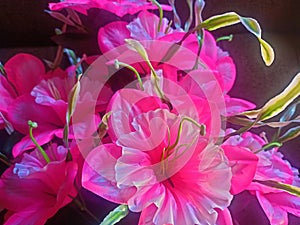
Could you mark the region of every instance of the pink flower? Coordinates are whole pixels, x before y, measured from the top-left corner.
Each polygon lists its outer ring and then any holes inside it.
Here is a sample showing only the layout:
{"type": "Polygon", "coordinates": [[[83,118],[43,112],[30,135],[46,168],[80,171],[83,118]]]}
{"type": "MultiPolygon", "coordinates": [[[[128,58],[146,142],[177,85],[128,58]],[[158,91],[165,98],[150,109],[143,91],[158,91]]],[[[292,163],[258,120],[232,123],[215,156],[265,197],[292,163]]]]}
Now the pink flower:
{"type": "Polygon", "coordinates": [[[33,134],[40,145],[47,143],[55,136],[62,138],[63,134],[63,130],[66,122],[65,122],[68,100],[68,95],[70,91],[75,83],[75,77],[69,77],[65,71],[64,74],[64,78],[54,76],[52,78],[43,80],[31,90],[30,94],[25,94],[16,98],[8,108],[8,119],[12,124],[15,129],[26,136],[17,144],[13,147],[13,155],[16,156],[26,150],[34,147],[33,143],[32,143],[28,134],[28,120],[33,120],[38,123],[38,128],[34,129],[33,134]]]}
{"type": "Polygon", "coordinates": [[[45,159],[41,156],[40,152],[36,149],[29,154],[25,153],[21,161],[13,165],[2,174],[0,181],[0,208],[6,208],[8,211],[5,216],[5,225],[14,225],[29,224],[42,225],[46,223],[47,219],[51,217],[62,207],[71,202],[73,197],[76,197],[77,193],[73,183],[77,173],[77,164],[72,161],[67,162],[66,159],[67,151],[64,147],[53,144],[48,146],[46,152],[50,158],[50,162],[46,163],[45,159]]]}
{"type": "MultiPolygon", "coordinates": [[[[260,204],[271,224],[279,224],[288,225],[288,220],[287,213],[291,213],[297,216],[300,216],[300,201],[298,197],[285,191],[267,186],[257,182],[252,182],[247,188],[252,194],[256,196],[260,204]]],[[[259,159],[256,173],[255,174],[254,180],[263,181],[269,180],[276,181],[291,185],[300,186],[298,174],[299,176],[298,170],[292,167],[288,161],[283,159],[283,156],[276,148],[268,151],[262,151],[256,154],[259,159]]],[[[265,143],[260,137],[249,132],[247,132],[239,136],[234,136],[227,140],[226,144],[237,145],[253,152],[260,150],[265,143]]]]}
{"type": "MultiPolygon", "coordinates": [[[[177,51],[172,58],[167,61],[162,63],[161,61],[167,52],[161,45],[158,46],[158,41],[163,43],[168,42],[168,48],[172,48],[172,43],[178,43],[183,37],[185,33],[180,30],[167,29],[169,21],[164,17],[160,30],[158,31],[159,18],[154,14],[143,10],[132,22],[117,21],[110,23],[99,29],[98,36],[98,44],[101,52],[106,54],[112,60],[119,59],[120,61],[127,56],[122,57],[122,52],[119,52],[120,46],[125,45],[125,39],[131,38],[140,41],[145,45],[144,47],[149,49],[149,59],[156,59],[159,63],[152,62],[155,69],[163,69],[165,77],[171,79],[180,81],[183,77],[182,72],[191,70],[195,64],[198,47],[198,42],[195,35],[191,35],[182,43],[182,47],[190,50],[192,54],[186,55],[186,51],[181,52],[177,51]],[[177,66],[178,67],[170,66],[170,63],[177,66]]],[[[236,74],[234,62],[229,55],[218,47],[214,38],[209,32],[205,31],[200,56],[201,64],[198,69],[206,70],[210,70],[214,75],[224,93],[227,94],[234,84],[236,74]]],[[[253,109],[255,105],[245,100],[231,97],[227,95],[225,99],[226,101],[226,115],[233,115],[248,110],[253,109]]],[[[133,66],[141,73],[150,73],[150,70],[146,63],[140,63],[133,66]]],[[[201,90],[195,90],[199,92],[201,90]]]]}
{"type": "MultiPolygon", "coordinates": [[[[204,120],[205,114],[201,114],[201,110],[195,110],[192,102],[185,101],[184,108],[180,101],[180,88],[176,95],[170,100],[173,104],[174,109],[170,111],[165,103],[164,105],[159,98],[137,90],[129,89],[122,89],[114,95],[108,108],[112,113],[109,119],[109,135],[113,142],[96,147],[88,156],[83,169],[83,186],[89,190],[113,202],[127,204],[132,212],[141,212],[139,224],[215,224],[218,216],[216,209],[225,210],[233,196],[229,193],[231,182],[231,169],[221,148],[209,143],[208,139],[198,134],[201,133],[199,126],[190,119],[183,119],[189,116],[196,118],[199,112],[204,120]]],[[[170,93],[163,89],[171,97],[170,93]]]]}
{"type": "Polygon", "coordinates": [[[6,126],[5,122],[8,118],[8,108],[14,101],[17,97],[25,94],[29,94],[33,87],[37,84],[46,76],[45,69],[42,62],[37,58],[31,55],[21,53],[16,55],[11,58],[5,63],[4,68],[6,74],[0,75],[0,95],[1,97],[0,102],[0,106],[1,120],[4,126],[6,126]]]}
{"type": "MultiPolygon", "coordinates": [[[[106,10],[115,14],[120,17],[122,17],[127,14],[131,14],[132,15],[142,10],[147,9],[157,9],[157,6],[154,5],[150,2],[146,0],[67,0],[62,2],[56,3],[49,3],[49,6],[50,10],[60,10],[64,8],[70,8],[75,10],[81,13],[86,15],[87,14],[87,10],[91,8],[97,8],[106,10]]],[[[166,5],[162,5],[163,9],[166,10],[171,10],[171,7],[166,5]]]]}

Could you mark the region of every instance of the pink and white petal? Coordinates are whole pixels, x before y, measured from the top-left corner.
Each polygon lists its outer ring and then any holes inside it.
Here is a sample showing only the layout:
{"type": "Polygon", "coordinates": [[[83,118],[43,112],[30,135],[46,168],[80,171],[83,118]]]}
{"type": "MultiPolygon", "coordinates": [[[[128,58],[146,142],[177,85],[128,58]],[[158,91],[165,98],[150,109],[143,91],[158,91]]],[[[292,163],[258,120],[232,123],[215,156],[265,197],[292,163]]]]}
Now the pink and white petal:
{"type": "Polygon", "coordinates": [[[154,40],[164,35],[163,31],[164,32],[168,25],[168,20],[165,18],[163,18],[160,31],[158,32],[159,17],[154,14],[147,11],[142,11],[138,16],[137,18],[127,25],[127,27],[130,32],[131,39],[132,38],[138,40],[154,40]]]}
{"type": "Polygon", "coordinates": [[[117,160],[117,158],[120,154],[120,147],[113,144],[105,144],[100,146],[99,146],[90,152],[86,159],[83,167],[82,182],[82,186],[87,189],[100,196],[110,201],[121,204],[126,204],[129,197],[135,192],[135,188],[129,187],[119,188],[117,185],[115,176],[115,167],[117,160]]]}
{"type": "Polygon", "coordinates": [[[247,149],[237,146],[223,145],[222,148],[223,149],[225,154],[229,161],[231,168],[233,176],[231,182],[231,193],[233,194],[237,194],[244,190],[249,186],[253,179],[255,175],[257,167],[258,159],[258,157],[247,149]]]}
{"type": "Polygon", "coordinates": [[[27,54],[21,53],[14,56],[7,61],[4,67],[7,74],[8,79],[14,86],[19,95],[23,94],[27,94],[31,92],[32,88],[40,82],[45,76],[45,68],[41,60],[34,56],[27,54]]]}

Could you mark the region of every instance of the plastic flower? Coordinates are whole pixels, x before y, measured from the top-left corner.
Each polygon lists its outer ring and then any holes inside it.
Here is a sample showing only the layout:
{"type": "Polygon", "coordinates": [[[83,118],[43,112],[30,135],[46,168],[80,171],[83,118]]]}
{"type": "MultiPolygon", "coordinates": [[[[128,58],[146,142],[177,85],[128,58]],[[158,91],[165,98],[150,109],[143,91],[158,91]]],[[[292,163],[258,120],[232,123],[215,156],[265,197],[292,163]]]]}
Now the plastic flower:
{"type": "MultiPolygon", "coordinates": [[[[131,14],[132,15],[144,9],[157,9],[157,6],[146,0],[67,0],[62,2],[56,3],[49,3],[49,6],[50,10],[60,10],[64,8],[70,8],[75,10],[81,13],[86,15],[87,14],[87,10],[91,8],[97,8],[106,10],[111,12],[117,15],[118,16],[122,17],[127,14],[131,14]]],[[[163,9],[167,10],[171,10],[171,7],[166,5],[162,5],[163,9]]]]}
{"type": "MultiPolygon", "coordinates": [[[[175,81],[179,81],[183,78],[182,71],[190,71],[195,65],[197,52],[199,45],[196,35],[191,35],[181,44],[186,50],[182,52],[178,51],[166,62],[160,62],[166,55],[167,51],[162,48],[162,44],[158,46],[157,41],[171,43],[165,45],[171,48],[173,44],[180,42],[185,34],[182,30],[175,30],[168,27],[169,21],[165,18],[162,19],[160,30],[158,30],[160,20],[158,16],[147,11],[143,11],[138,14],[137,18],[130,22],[120,21],[112,22],[99,29],[98,36],[98,44],[102,53],[108,52],[111,57],[111,61],[117,59],[121,61],[126,59],[126,55],[122,56],[120,52],[118,55],[118,50],[109,52],[111,50],[117,49],[121,46],[126,44],[125,40],[131,38],[140,41],[145,44],[144,48],[148,49],[149,58],[154,61],[152,66],[156,69],[163,69],[164,76],[175,81]],[[188,49],[192,54],[186,55],[188,49]],[[178,67],[171,66],[170,62],[178,67]],[[154,59],[159,62],[157,64],[154,59]]],[[[234,62],[228,53],[219,48],[214,38],[209,32],[205,31],[203,36],[203,40],[200,55],[200,62],[198,66],[198,70],[210,70],[214,75],[219,85],[222,89],[224,94],[228,93],[234,84],[236,73],[234,62]]],[[[233,98],[228,95],[225,96],[226,106],[226,115],[233,115],[246,110],[253,109],[255,105],[245,100],[237,98],[233,98]]],[[[149,67],[144,63],[140,63],[133,66],[141,73],[150,73],[149,67]]],[[[200,90],[194,90],[199,94],[200,90]]]]}
{"type": "MultiPolygon", "coordinates": [[[[254,180],[247,188],[250,192],[252,194],[256,196],[260,204],[271,224],[279,224],[288,225],[288,212],[297,216],[300,216],[300,202],[299,197],[283,190],[264,185],[263,183],[258,183],[261,181],[274,181],[296,186],[299,187],[299,175],[298,170],[292,167],[288,161],[283,159],[283,156],[276,148],[268,151],[261,151],[256,154],[259,159],[255,175],[254,180]]],[[[247,132],[239,136],[235,136],[228,139],[226,143],[243,147],[253,152],[259,151],[266,142],[258,136],[249,132],[247,132]]]]}
{"type": "Polygon", "coordinates": [[[51,144],[45,151],[51,161],[47,162],[40,152],[36,149],[30,153],[25,153],[20,161],[14,164],[2,174],[0,181],[0,208],[4,208],[8,210],[5,216],[5,225],[14,225],[29,224],[42,225],[46,223],[47,219],[53,216],[59,209],[72,201],[72,198],[76,197],[77,193],[73,183],[77,173],[77,164],[72,161],[66,161],[67,151],[64,147],[51,144]]]}
{"type": "Polygon", "coordinates": [[[189,120],[185,121],[182,117],[160,108],[160,100],[144,94],[138,91],[122,89],[114,97],[111,103],[113,109],[110,119],[111,136],[114,141],[110,144],[100,145],[91,152],[84,167],[83,178],[83,186],[101,196],[111,201],[128,204],[130,210],[137,212],[142,211],[139,224],[215,224],[217,217],[217,208],[222,210],[228,206],[232,197],[229,192],[231,176],[231,171],[226,158],[221,149],[216,146],[209,145],[205,139],[199,137],[200,128],[189,120]],[[141,102],[134,103],[136,99],[143,96],[141,102]],[[131,125],[126,122],[132,117],[131,125]],[[132,106],[134,110],[130,111],[132,106]]]}
{"type": "Polygon", "coordinates": [[[64,78],[54,76],[53,78],[42,80],[39,84],[34,87],[30,93],[22,95],[15,99],[8,109],[8,118],[15,129],[25,135],[25,136],[18,144],[14,146],[13,153],[15,156],[26,150],[31,148],[34,146],[28,135],[28,120],[34,120],[38,123],[38,127],[34,130],[34,134],[37,140],[40,145],[47,143],[55,136],[62,138],[66,115],[68,102],[68,95],[70,91],[75,83],[75,77],[68,77],[68,75],[65,71],[64,78]]]}

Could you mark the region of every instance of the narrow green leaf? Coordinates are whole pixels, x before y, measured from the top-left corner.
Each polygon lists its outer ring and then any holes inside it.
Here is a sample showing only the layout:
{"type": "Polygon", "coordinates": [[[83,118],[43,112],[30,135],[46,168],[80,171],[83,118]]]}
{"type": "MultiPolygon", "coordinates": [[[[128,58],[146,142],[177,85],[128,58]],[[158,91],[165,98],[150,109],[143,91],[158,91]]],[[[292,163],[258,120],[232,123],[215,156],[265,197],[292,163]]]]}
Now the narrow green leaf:
{"type": "Polygon", "coordinates": [[[255,118],[259,121],[262,121],[273,117],[277,115],[281,112],[285,110],[287,106],[293,102],[300,94],[300,73],[298,73],[291,82],[285,89],[284,91],[267,102],[261,109],[248,111],[243,113],[241,113],[249,118],[255,118]]]}
{"type": "Polygon", "coordinates": [[[291,185],[276,181],[270,180],[261,181],[259,180],[253,180],[253,181],[264,185],[267,186],[278,189],[283,190],[289,193],[297,196],[300,197],[300,188],[295,186],[291,185]]]}
{"type": "Polygon", "coordinates": [[[128,212],[128,207],[125,205],[120,205],[108,214],[100,224],[101,225],[113,225],[119,222],[119,221],[127,216],[129,211],[128,212]]]}
{"type": "Polygon", "coordinates": [[[66,146],[67,148],[68,146],[69,127],[71,118],[74,113],[76,106],[76,104],[79,98],[80,88],[80,81],[81,75],[77,78],[77,82],[76,83],[71,90],[68,97],[68,106],[66,114],[66,123],[63,132],[63,139],[66,146]]]}
{"type": "Polygon", "coordinates": [[[71,118],[74,113],[76,105],[77,102],[79,98],[80,87],[80,80],[81,76],[79,76],[77,81],[76,83],[71,90],[69,94],[68,101],[67,123],[69,124],[71,118]]]}
{"type": "Polygon", "coordinates": [[[201,26],[201,27],[210,31],[217,30],[217,29],[236,24],[240,22],[240,19],[238,15],[234,12],[229,12],[219,15],[213,16],[207,19],[200,24],[198,25],[201,26]]]}
{"type": "Polygon", "coordinates": [[[299,136],[300,134],[300,126],[295,126],[297,127],[294,127],[290,129],[279,138],[279,142],[282,142],[283,143],[293,139],[299,136]]]}
{"type": "Polygon", "coordinates": [[[262,58],[267,66],[270,66],[274,60],[274,56],[275,56],[274,52],[271,46],[267,42],[262,39],[261,34],[261,29],[259,24],[255,19],[247,17],[243,17],[234,12],[230,12],[214,16],[207,19],[200,24],[198,25],[198,29],[203,28],[208,30],[211,31],[221,28],[236,24],[240,22],[249,32],[256,36],[260,44],[262,58]]]}

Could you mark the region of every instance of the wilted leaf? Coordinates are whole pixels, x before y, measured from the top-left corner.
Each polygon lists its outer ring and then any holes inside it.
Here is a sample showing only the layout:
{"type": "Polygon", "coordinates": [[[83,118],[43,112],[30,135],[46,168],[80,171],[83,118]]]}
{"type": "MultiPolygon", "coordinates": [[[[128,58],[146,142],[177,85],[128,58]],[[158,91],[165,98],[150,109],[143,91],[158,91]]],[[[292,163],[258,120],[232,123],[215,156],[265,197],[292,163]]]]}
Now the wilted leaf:
{"type": "Polygon", "coordinates": [[[128,207],[125,205],[120,205],[108,214],[100,224],[101,225],[113,225],[117,223],[122,219],[127,216],[129,211],[128,212],[128,207]]]}

